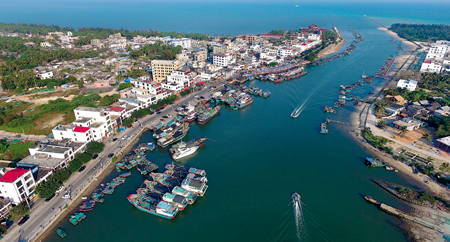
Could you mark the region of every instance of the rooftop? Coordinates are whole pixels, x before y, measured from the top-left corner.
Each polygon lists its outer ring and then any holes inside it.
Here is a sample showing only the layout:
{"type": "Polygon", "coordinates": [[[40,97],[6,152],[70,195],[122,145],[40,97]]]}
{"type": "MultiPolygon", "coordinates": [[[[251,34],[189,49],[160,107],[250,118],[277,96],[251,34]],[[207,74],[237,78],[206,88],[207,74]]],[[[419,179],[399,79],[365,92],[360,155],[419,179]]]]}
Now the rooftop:
{"type": "Polygon", "coordinates": [[[58,158],[54,158],[44,154],[39,154],[37,155],[29,155],[17,163],[19,164],[23,164],[36,165],[40,167],[50,168],[54,168],[60,165],[64,160],[65,159],[58,158]]]}
{"type": "Polygon", "coordinates": [[[11,183],[15,181],[20,177],[24,175],[24,174],[30,170],[26,169],[16,168],[16,169],[9,171],[8,171],[0,178],[0,182],[6,182],[11,183]]]}
{"type": "Polygon", "coordinates": [[[126,109],[123,107],[111,107],[109,111],[117,112],[121,112],[122,111],[126,109]]]}
{"type": "Polygon", "coordinates": [[[73,132],[77,132],[84,133],[90,129],[91,128],[87,127],[76,126],[73,130],[73,132]]]}
{"type": "Polygon", "coordinates": [[[73,110],[76,111],[84,111],[95,112],[99,112],[103,111],[103,108],[99,108],[87,107],[79,107],[73,110]]]}
{"type": "Polygon", "coordinates": [[[30,148],[38,148],[36,149],[40,152],[55,153],[57,153],[64,154],[66,151],[71,150],[71,147],[67,147],[51,145],[44,145],[43,144],[30,148]]]}
{"type": "Polygon", "coordinates": [[[442,137],[444,138],[437,139],[437,141],[448,146],[450,146],[450,136],[446,136],[448,137],[442,137]]]}

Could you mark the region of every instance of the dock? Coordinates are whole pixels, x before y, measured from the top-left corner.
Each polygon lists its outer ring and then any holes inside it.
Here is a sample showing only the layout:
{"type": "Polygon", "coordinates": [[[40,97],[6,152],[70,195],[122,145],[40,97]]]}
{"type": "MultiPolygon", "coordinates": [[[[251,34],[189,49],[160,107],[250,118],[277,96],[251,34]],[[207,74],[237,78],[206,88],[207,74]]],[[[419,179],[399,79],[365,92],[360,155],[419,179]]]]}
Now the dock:
{"type": "Polygon", "coordinates": [[[353,124],[346,122],[339,121],[330,119],[331,118],[327,118],[326,122],[325,122],[326,124],[333,123],[339,124],[345,126],[353,126],[353,124]]]}

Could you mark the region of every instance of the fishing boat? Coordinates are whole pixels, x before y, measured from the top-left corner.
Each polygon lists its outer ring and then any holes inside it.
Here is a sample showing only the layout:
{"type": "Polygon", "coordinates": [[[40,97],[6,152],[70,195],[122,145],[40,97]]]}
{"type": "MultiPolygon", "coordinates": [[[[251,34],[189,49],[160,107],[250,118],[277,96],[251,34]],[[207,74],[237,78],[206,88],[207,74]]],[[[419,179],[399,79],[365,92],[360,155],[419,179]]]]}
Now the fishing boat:
{"type": "Polygon", "coordinates": [[[294,202],[296,203],[301,202],[301,196],[296,192],[294,192],[291,197],[292,197],[293,201],[294,202]]]}
{"type": "Polygon", "coordinates": [[[366,201],[371,203],[375,205],[380,205],[380,202],[379,202],[372,197],[373,196],[368,195],[366,196],[364,196],[364,198],[366,201]]]}
{"type": "Polygon", "coordinates": [[[56,232],[61,238],[65,238],[67,235],[67,234],[63,229],[59,228],[56,230],[56,232]]]}
{"type": "Polygon", "coordinates": [[[174,204],[168,203],[163,201],[158,203],[156,200],[150,197],[145,197],[139,196],[136,194],[130,194],[127,198],[130,203],[134,206],[141,211],[148,213],[165,218],[169,219],[173,219],[179,211],[178,207],[174,204]]]}
{"type": "Polygon", "coordinates": [[[84,213],[80,212],[78,213],[77,213],[73,215],[72,214],[69,220],[71,224],[76,225],[81,221],[86,218],[86,215],[84,213]]]}
{"type": "Polygon", "coordinates": [[[119,175],[121,177],[130,177],[131,176],[131,172],[126,172],[119,175]]]}
{"type": "Polygon", "coordinates": [[[188,123],[184,123],[182,129],[176,132],[172,135],[168,137],[165,137],[158,139],[157,144],[159,146],[162,148],[164,148],[182,139],[187,133],[189,129],[189,127],[188,123]]]}
{"type": "Polygon", "coordinates": [[[291,114],[291,116],[290,114],[291,118],[297,118],[299,116],[300,112],[300,109],[302,108],[296,108],[291,114]]]}
{"type": "Polygon", "coordinates": [[[180,195],[169,193],[165,193],[163,197],[163,201],[175,204],[176,205],[177,205],[180,210],[184,210],[185,208],[188,204],[188,200],[184,197],[180,195]]]}
{"type": "Polygon", "coordinates": [[[338,99],[338,101],[333,105],[335,108],[339,107],[344,106],[346,101],[343,99],[338,99]]]}
{"type": "Polygon", "coordinates": [[[176,194],[182,196],[186,198],[189,204],[193,204],[198,196],[195,194],[182,188],[178,186],[175,186],[172,190],[172,194],[176,194]]]}
{"type": "Polygon", "coordinates": [[[216,107],[212,109],[208,109],[199,114],[197,118],[197,122],[200,124],[204,124],[219,114],[220,108],[220,106],[216,106],[216,107]]]}
{"type": "Polygon", "coordinates": [[[251,104],[252,104],[254,99],[251,97],[247,95],[245,96],[240,98],[236,103],[236,108],[240,109],[245,107],[251,104]]]}
{"type": "Polygon", "coordinates": [[[384,167],[388,165],[381,159],[377,158],[375,158],[368,157],[365,159],[365,163],[367,166],[376,168],[379,167],[384,167]]]}
{"type": "Polygon", "coordinates": [[[206,184],[206,183],[196,180],[194,180],[190,178],[185,178],[182,182],[181,187],[184,189],[197,194],[199,196],[203,196],[206,192],[208,187],[206,184]]]}
{"type": "Polygon", "coordinates": [[[322,134],[327,134],[328,132],[327,126],[326,123],[321,123],[321,127],[320,132],[322,134]]]}
{"type": "Polygon", "coordinates": [[[149,142],[148,144],[147,142],[147,149],[148,151],[152,151],[155,150],[156,146],[153,142],[149,142]]]}
{"type": "Polygon", "coordinates": [[[185,157],[189,156],[193,154],[197,151],[198,147],[194,147],[196,146],[189,148],[185,147],[177,148],[171,153],[172,158],[175,160],[181,159],[185,157]]]}

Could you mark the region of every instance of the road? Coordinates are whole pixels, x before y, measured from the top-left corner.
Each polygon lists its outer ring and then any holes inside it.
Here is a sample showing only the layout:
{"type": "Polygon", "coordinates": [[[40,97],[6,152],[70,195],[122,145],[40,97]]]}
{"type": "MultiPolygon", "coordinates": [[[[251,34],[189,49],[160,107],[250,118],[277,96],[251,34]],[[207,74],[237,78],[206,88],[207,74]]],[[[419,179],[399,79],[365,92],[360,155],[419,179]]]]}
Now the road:
{"type": "MultiPolygon", "coordinates": [[[[132,141],[127,139],[121,140],[124,135],[135,137],[144,126],[149,127],[159,122],[162,116],[170,114],[174,117],[176,113],[174,107],[189,102],[193,102],[197,100],[193,96],[201,96],[208,97],[212,92],[210,88],[205,88],[180,99],[176,104],[167,106],[160,114],[155,114],[144,117],[138,123],[134,123],[133,127],[121,132],[115,136],[109,137],[103,142],[106,144],[104,150],[97,159],[91,161],[86,165],[86,169],[81,172],[75,172],[64,185],[66,189],[71,191],[72,198],[74,198],[95,179],[95,177],[111,160],[107,155],[111,153],[118,154],[120,151],[119,147],[121,143],[127,143],[132,141]],[[111,141],[114,137],[119,139],[115,142],[111,141]]],[[[16,242],[30,241],[62,213],[65,206],[70,204],[71,200],[62,198],[63,191],[59,196],[55,196],[51,201],[45,202],[40,199],[34,204],[30,213],[30,219],[21,226],[15,225],[9,229],[8,234],[7,233],[2,241],[18,241],[16,242]]],[[[219,82],[214,85],[220,85],[219,82]]]]}

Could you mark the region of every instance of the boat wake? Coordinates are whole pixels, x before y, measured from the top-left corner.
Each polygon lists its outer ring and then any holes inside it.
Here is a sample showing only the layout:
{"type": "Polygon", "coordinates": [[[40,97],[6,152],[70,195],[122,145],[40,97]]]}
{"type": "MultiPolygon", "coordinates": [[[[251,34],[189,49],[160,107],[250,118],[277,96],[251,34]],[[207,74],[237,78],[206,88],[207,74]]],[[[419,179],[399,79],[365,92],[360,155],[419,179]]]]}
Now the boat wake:
{"type": "Polygon", "coordinates": [[[298,193],[294,193],[292,196],[293,202],[292,200],[294,215],[296,228],[296,232],[297,238],[301,241],[306,238],[305,237],[306,233],[305,222],[303,214],[303,208],[302,204],[301,197],[298,193]]]}

